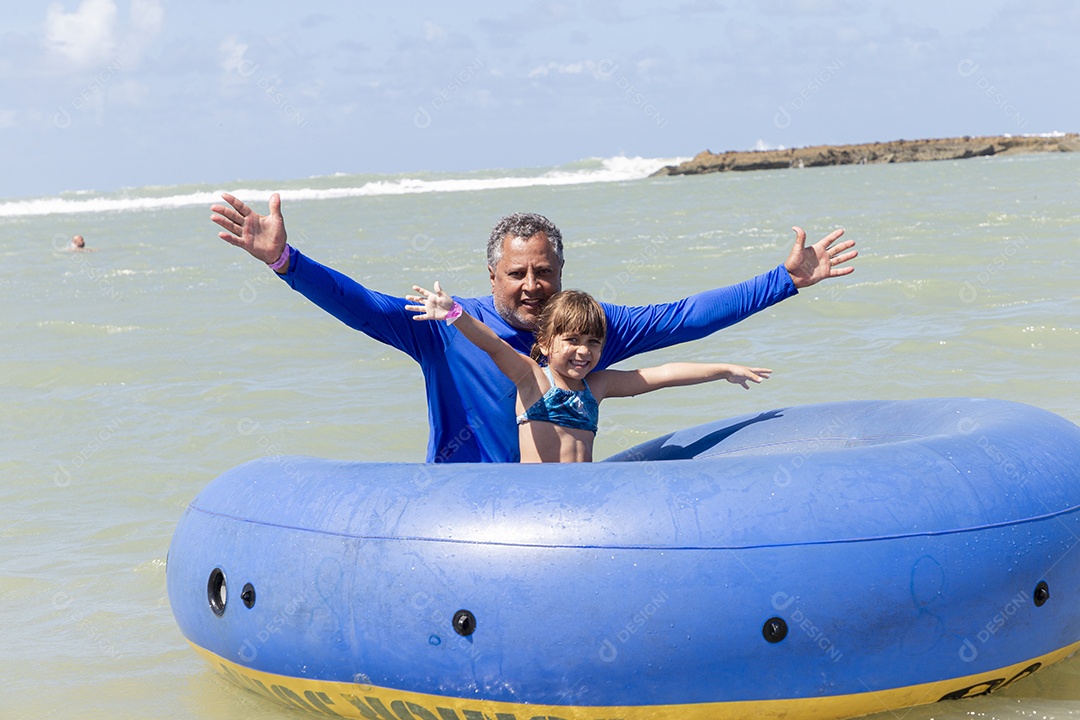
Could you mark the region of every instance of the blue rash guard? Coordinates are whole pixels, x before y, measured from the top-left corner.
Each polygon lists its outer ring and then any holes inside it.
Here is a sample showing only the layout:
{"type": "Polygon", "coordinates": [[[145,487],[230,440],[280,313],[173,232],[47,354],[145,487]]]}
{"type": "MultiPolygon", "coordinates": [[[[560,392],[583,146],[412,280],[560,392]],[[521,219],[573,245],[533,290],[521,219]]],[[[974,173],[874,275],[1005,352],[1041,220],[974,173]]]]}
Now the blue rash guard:
{"type": "MultiPolygon", "coordinates": [[[[369,290],[343,274],[309,259],[293,248],[288,272],[282,278],[297,292],[349,326],[408,354],[420,364],[425,379],[430,431],[426,457],[428,462],[516,462],[520,460],[515,412],[516,389],[485,352],[444,322],[416,322],[415,313],[404,310],[407,300],[369,290]]],[[[707,291],[670,303],[632,307],[601,302],[607,321],[607,334],[598,371],[637,354],[703,338],[797,293],[786,269],[782,266],[737,285],[707,291]]],[[[468,313],[491,328],[519,352],[529,354],[534,333],[513,328],[496,312],[492,295],[475,298],[455,298],[468,313]]]]}

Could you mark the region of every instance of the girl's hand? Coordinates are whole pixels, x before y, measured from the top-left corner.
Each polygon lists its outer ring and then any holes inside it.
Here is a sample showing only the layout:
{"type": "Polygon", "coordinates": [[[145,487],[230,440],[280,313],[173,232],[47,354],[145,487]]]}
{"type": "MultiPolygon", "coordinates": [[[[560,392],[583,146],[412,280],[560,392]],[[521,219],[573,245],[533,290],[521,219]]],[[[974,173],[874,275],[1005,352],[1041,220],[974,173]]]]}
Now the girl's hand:
{"type": "Polygon", "coordinates": [[[727,378],[728,382],[740,385],[745,389],[749,389],[748,382],[760,383],[771,375],[772,370],[765,368],[751,368],[737,365],[733,365],[727,378]]]}
{"type": "Polygon", "coordinates": [[[415,304],[406,305],[404,309],[418,313],[413,319],[418,321],[425,320],[433,320],[438,321],[446,319],[448,313],[454,305],[454,300],[442,290],[439,281],[435,281],[433,291],[429,291],[419,286],[414,285],[412,289],[417,294],[404,296],[406,300],[415,304]]]}

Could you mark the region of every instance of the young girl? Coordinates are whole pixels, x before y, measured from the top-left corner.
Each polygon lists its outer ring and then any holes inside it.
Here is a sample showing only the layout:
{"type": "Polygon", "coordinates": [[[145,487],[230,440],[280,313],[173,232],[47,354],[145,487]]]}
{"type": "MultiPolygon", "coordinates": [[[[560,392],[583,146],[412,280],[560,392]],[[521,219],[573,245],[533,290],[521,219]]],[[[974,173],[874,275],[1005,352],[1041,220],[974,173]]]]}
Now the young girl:
{"type": "Polygon", "coordinates": [[[531,358],[521,355],[492,330],[466,313],[436,282],[432,291],[413,285],[414,295],[407,295],[407,310],[418,312],[414,320],[443,320],[456,326],[466,338],[488,353],[501,371],[516,384],[521,462],[591,462],[598,417],[598,405],[604,398],[633,396],[667,387],[698,384],[723,379],[748,389],[748,382],[759,383],[771,375],[772,370],[728,364],[675,363],[635,370],[593,370],[599,362],[606,333],[606,320],[601,306],[587,293],[570,289],[551,296],[540,316],[531,358]]]}

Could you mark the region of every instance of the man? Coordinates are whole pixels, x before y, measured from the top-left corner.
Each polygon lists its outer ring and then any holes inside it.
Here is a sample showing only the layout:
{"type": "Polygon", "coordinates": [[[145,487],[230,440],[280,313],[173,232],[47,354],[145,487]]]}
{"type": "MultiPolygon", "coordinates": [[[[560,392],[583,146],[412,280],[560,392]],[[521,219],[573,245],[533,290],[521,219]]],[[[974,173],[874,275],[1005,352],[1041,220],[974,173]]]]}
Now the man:
{"type": "MultiPolygon", "coordinates": [[[[417,323],[405,299],[371,291],[344,275],[314,261],[289,246],[277,193],[269,199],[269,214],[261,217],[233,195],[223,194],[226,205],[213,205],[211,219],[223,229],[218,236],[266,263],[294,289],[349,326],[410,355],[422,366],[427,394],[429,419],[428,462],[518,462],[517,430],[514,421],[515,388],[485,353],[444,323],[417,323]]],[[[841,265],[857,256],[853,241],[836,242],[844,232],[839,229],[807,248],[803,230],[795,227],[796,241],[786,262],[769,272],[738,285],[708,291],[668,304],[632,307],[601,303],[608,321],[607,338],[598,371],[634,355],[707,336],[827,278],[849,274],[855,268],[841,265]]],[[[543,216],[526,213],[507,216],[496,225],[488,244],[488,266],[493,295],[477,298],[456,298],[468,312],[525,355],[531,348],[536,320],[546,300],[561,289],[563,257],[561,232],[543,216]]]]}
{"type": "Polygon", "coordinates": [[[83,236],[76,234],[72,238],[67,248],[68,251],[73,252],[91,252],[96,250],[93,248],[86,247],[83,236]]]}

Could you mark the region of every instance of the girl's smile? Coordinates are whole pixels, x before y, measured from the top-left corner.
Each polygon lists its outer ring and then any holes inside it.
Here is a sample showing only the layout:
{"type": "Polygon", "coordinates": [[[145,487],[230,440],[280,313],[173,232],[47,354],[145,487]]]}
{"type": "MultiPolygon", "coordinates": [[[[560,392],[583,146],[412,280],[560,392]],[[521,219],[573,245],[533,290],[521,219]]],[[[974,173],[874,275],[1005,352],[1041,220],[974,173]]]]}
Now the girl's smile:
{"type": "Polygon", "coordinates": [[[554,374],[568,384],[567,389],[576,390],[582,388],[582,381],[590,371],[596,367],[601,355],[603,343],[601,339],[593,335],[585,333],[568,333],[554,337],[551,346],[543,351],[548,360],[548,364],[554,374]]]}

